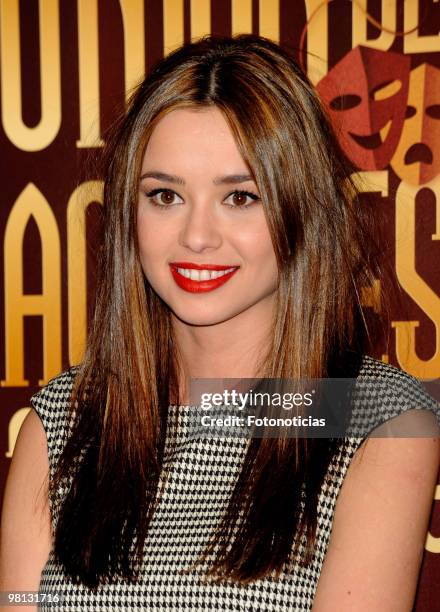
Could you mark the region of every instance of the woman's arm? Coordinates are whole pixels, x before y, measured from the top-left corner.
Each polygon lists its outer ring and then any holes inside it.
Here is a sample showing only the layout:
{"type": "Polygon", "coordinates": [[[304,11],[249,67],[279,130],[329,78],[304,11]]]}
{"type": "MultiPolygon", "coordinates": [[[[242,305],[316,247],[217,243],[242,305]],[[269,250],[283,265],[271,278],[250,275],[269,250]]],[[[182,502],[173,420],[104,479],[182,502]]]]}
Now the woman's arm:
{"type": "MultiPolygon", "coordinates": [[[[51,547],[51,525],[47,491],[47,477],[49,468],[46,435],[43,426],[35,410],[31,409],[24,421],[18,435],[8,475],[4,496],[1,521],[0,558],[0,591],[14,591],[19,590],[38,591],[42,571],[51,547]]],[[[26,607],[20,606],[20,610],[33,610],[37,607],[26,607]]]]}
{"type": "MultiPolygon", "coordinates": [[[[383,612],[408,612],[412,610],[422,558],[439,466],[440,452],[440,441],[439,437],[425,438],[370,438],[358,449],[349,467],[337,500],[331,537],[318,585],[312,612],[370,612],[377,609],[383,612]]],[[[433,430],[439,430],[435,417],[431,412],[423,411],[419,418],[431,419],[433,430]]]]}

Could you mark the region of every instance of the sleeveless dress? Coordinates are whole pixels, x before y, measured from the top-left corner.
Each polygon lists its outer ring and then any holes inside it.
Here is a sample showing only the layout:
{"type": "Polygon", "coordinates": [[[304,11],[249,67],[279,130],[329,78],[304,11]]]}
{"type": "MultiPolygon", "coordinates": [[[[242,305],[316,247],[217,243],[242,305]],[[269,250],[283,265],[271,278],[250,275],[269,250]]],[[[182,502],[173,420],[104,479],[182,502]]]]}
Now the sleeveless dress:
{"type": "MultiPolygon", "coordinates": [[[[191,439],[185,434],[185,411],[178,411],[175,426],[168,427],[164,458],[168,473],[161,499],[150,525],[144,548],[145,554],[140,581],[135,584],[124,582],[102,585],[94,591],[83,585],[73,585],[51,552],[41,574],[39,593],[60,595],[60,602],[53,604],[41,603],[39,609],[61,612],[110,612],[126,610],[181,612],[185,610],[235,612],[243,611],[268,612],[294,612],[311,610],[323,562],[331,533],[336,501],[350,462],[366,435],[347,437],[345,448],[333,457],[321,489],[318,503],[316,547],[312,561],[308,566],[288,565],[278,579],[267,577],[246,585],[218,584],[203,581],[202,573],[195,570],[185,574],[180,571],[190,566],[204,547],[222,515],[239,472],[246,448],[246,439],[226,437],[191,439]]],[[[359,379],[375,377],[392,383],[401,390],[397,397],[387,396],[386,385],[381,393],[381,408],[369,430],[411,408],[435,411],[440,424],[439,407],[417,379],[394,367],[364,355],[359,373],[359,379]]],[[[50,380],[48,384],[31,397],[31,403],[41,419],[47,438],[50,472],[52,476],[69,428],[67,408],[75,372],[75,366],[50,380]]],[[[58,518],[59,500],[49,499],[54,526],[58,518]]]]}

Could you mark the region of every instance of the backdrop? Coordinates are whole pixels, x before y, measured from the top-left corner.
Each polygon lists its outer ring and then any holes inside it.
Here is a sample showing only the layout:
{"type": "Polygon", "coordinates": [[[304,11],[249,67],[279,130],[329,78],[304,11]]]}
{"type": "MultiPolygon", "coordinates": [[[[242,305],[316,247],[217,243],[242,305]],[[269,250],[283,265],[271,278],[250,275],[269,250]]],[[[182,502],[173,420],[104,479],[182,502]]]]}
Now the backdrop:
{"type": "MultiPolygon", "coordinates": [[[[440,4],[439,0],[183,0],[0,0],[1,76],[1,186],[0,229],[3,243],[0,311],[1,333],[0,487],[2,491],[18,430],[29,408],[29,397],[56,374],[81,360],[94,285],[95,241],[102,186],[92,161],[103,145],[105,131],[124,104],[131,89],[161,56],[183,42],[206,34],[259,33],[280,42],[303,66],[323,98],[336,125],[341,144],[355,164],[364,189],[375,194],[376,206],[387,215],[382,246],[401,286],[401,300],[391,303],[389,328],[378,356],[427,381],[440,378],[440,241],[440,4]]],[[[436,490],[415,610],[440,610],[440,484],[436,490]]],[[[362,293],[364,305],[380,314],[380,279],[372,290],[362,293]]]]}

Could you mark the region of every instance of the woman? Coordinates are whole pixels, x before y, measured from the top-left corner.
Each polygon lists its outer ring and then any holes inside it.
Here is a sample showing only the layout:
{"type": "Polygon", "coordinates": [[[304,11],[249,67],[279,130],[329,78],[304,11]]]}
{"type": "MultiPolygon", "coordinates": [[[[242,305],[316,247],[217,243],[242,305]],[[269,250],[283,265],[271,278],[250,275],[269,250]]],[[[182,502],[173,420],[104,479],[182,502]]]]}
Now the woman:
{"type": "Polygon", "coordinates": [[[430,411],[436,407],[416,379],[364,355],[368,349],[368,330],[358,297],[361,287],[370,284],[379,271],[369,235],[367,208],[360,207],[347,161],[342,155],[313,88],[291,58],[271,41],[249,35],[230,39],[206,39],[177,50],[158,65],[137,90],[109,145],[104,202],[104,229],[95,312],[83,362],[56,377],[31,398],[33,409],[21,429],[5,495],[2,546],[3,589],[37,589],[62,598],[52,609],[239,610],[380,610],[411,610],[439,465],[438,425],[430,411]],[[190,378],[253,378],[258,377],[295,379],[340,376],[397,381],[404,393],[389,404],[387,394],[379,421],[402,421],[408,408],[417,427],[426,422],[433,432],[431,438],[388,439],[357,437],[319,439],[281,435],[277,438],[187,436],[190,378]],[[51,480],[34,501],[48,468],[51,480]]]}

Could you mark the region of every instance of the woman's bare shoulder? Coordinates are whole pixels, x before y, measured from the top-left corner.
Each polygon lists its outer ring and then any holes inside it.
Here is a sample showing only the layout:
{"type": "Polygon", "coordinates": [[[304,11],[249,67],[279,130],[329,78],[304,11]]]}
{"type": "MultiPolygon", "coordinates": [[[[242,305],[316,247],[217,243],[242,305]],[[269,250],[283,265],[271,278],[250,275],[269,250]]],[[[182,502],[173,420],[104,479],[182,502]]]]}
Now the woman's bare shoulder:
{"type": "Polygon", "coordinates": [[[50,551],[51,543],[51,524],[47,490],[49,465],[46,436],[42,423],[35,410],[31,409],[23,422],[19,432],[9,470],[4,494],[1,523],[0,568],[0,590],[37,590],[42,569],[50,551]]]}
{"type": "MultiPolygon", "coordinates": [[[[329,545],[323,565],[314,605],[313,612],[326,612],[332,609],[327,603],[338,601],[338,609],[342,612],[355,609],[360,612],[379,608],[385,612],[412,610],[413,603],[424,547],[440,462],[440,440],[438,433],[433,438],[420,437],[404,438],[376,437],[368,438],[355,453],[347,472],[337,500],[329,545]]],[[[427,419],[439,431],[435,416],[426,411],[410,411],[416,413],[416,419],[427,419]]]]}

